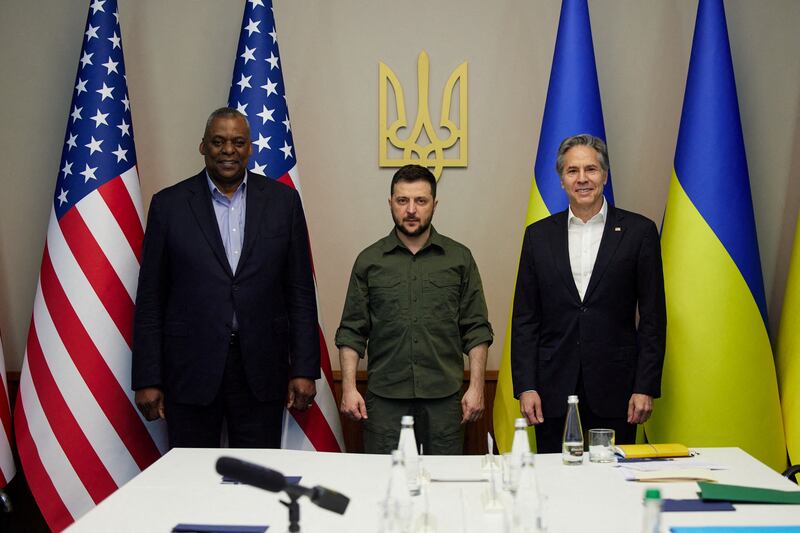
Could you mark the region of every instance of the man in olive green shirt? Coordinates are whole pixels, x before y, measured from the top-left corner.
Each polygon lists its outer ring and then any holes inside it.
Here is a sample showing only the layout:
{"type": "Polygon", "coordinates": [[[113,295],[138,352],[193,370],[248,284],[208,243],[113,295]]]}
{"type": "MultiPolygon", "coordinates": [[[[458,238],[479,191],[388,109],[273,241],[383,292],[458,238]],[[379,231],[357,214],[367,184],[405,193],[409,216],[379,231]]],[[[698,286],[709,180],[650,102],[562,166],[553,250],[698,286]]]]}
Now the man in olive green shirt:
{"type": "Polygon", "coordinates": [[[414,415],[415,435],[427,454],[461,454],[463,446],[462,424],[479,419],[484,411],[484,376],[488,347],[493,339],[478,269],[470,252],[465,246],[437,233],[431,224],[436,205],[436,180],[427,168],[409,164],[399,170],[392,179],[389,202],[395,226],[389,234],[360,253],[353,267],[340,326],[336,335],[342,372],[343,394],[340,410],[352,420],[364,420],[364,444],[366,453],[388,453],[397,447],[401,415],[414,415]],[[366,402],[356,388],[356,371],[359,358],[369,352],[366,402]],[[463,353],[470,357],[470,385],[462,397],[463,353]]]}

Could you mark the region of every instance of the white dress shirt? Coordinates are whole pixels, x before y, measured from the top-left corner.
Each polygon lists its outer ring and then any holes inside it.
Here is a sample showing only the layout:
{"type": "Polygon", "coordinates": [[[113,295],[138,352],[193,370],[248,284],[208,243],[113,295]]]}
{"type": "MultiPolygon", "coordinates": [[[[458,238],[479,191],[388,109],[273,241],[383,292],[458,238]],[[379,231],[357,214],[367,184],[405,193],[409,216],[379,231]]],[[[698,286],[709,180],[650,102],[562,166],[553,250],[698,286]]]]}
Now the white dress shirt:
{"type": "Polygon", "coordinates": [[[582,301],[585,295],[591,276],[600,245],[608,210],[605,198],[603,196],[603,203],[600,211],[585,223],[573,213],[570,207],[568,214],[568,240],[570,264],[574,281],[582,301]]]}

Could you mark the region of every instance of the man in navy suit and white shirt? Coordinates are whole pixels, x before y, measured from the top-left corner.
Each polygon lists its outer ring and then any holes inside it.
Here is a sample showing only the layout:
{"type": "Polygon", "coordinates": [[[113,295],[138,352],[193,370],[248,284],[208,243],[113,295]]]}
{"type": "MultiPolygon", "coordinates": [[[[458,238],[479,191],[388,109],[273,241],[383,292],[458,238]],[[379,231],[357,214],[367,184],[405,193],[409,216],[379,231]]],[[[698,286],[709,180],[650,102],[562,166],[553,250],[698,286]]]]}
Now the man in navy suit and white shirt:
{"type": "Polygon", "coordinates": [[[205,160],[205,170],[154,195],[150,206],[144,242],[135,313],[132,380],[137,405],[147,420],[166,418],[170,447],[218,447],[224,420],[231,447],[280,447],[283,407],[307,410],[315,395],[314,380],[319,377],[320,361],[317,313],[306,224],[299,195],[291,188],[245,170],[252,150],[248,120],[234,108],[220,108],[210,115],[199,149],[205,160]]]}
{"type": "Polygon", "coordinates": [[[608,205],[603,195],[609,169],[606,145],[601,139],[585,134],[566,138],[559,147],[556,167],[569,201],[569,208],[528,226],[524,237],[512,317],[511,359],[514,394],[520,401],[521,414],[535,426],[538,452],[560,452],[568,395],[577,394],[584,429],[602,427],[615,429],[617,443],[634,443],[637,425],[647,421],[653,409],[653,399],[659,396],[666,335],[666,314],[663,275],[658,232],[654,223],[643,216],[608,205]]]}

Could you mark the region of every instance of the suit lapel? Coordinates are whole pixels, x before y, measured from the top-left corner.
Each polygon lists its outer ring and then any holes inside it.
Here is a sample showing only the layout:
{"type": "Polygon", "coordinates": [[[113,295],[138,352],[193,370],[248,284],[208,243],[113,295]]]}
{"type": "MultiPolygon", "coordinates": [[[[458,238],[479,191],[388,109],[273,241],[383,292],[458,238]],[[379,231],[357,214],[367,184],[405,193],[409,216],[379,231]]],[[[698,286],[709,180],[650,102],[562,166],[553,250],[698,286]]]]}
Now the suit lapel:
{"type": "Polygon", "coordinates": [[[580,297],[573,277],[569,255],[568,234],[567,215],[567,211],[563,211],[551,219],[555,226],[552,231],[550,240],[551,252],[556,265],[556,269],[561,277],[569,293],[575,301],[580,301],[580,297]]]}
{"type": "Polygon", "coordinates": [[[237,266],[237,273],[242,270],[242,265],[244,264],[256,243],[260,226],[260,219],[266,210],[265,206],[267,202],[267,194],[265,190],[266,177],[250,172],[248,175],[246,201],[245,223],[243,247],[241,256],[237,266]]]}
{"type": "Polygon", "coordinates": [[[212,203],[210,192],[208,188],[205,171],[202,172],[196,176],[192,184],[189,202],[190,207],[202,232],[218,260],[229,276],[233,276],[224,248],[212,203]]]}
{"type": "Polygon", "coordinates": [[[596,286],[598,285],[603,275],[608,267],[615,252],[624,235],[626,229],[623,223],[624,214],[609,205],[608,207],[607,218],[598,252],[587,289],[584,297],[584,301],[588,300],[596,286]]]}

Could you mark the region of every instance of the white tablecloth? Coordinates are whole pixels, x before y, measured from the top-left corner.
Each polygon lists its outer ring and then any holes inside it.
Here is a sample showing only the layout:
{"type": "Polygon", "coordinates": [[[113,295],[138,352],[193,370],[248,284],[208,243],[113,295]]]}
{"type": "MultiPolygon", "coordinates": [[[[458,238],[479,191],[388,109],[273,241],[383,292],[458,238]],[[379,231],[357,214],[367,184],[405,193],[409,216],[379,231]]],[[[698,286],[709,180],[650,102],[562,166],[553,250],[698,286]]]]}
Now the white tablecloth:
{"type": "MultiPolygon", "coordinates": [[[[301,484],[307,486],[321,485],[343,493],[352,499],[343,517],[318,508],[305,499],[301,500],[301,531],[308,533],[377,533],[380,504],[385,495],[390,469],[389,456],[320,453],[280,450],[174,449],[75,523],[68,532],[169,532],[177,523],[193,523],[270,525],[269,533],[284,533],[287,529],[287,510],[279,503],[280,495],[241,485],[223,484],[213,466],[220,455],[236,457],[278,470],[285,474],[302,476],[301,484]]],[[[661,489],[663,498],[695,498],[699,488],[692,482],[646,484],[626,481],[614,466],[587,463],[579,466],[563,466],[559,454],[537,455],[536,474],[540,489],[547,497],[546,512],[550,533],[592,532],[637,533],[641,526],[642,495],[645,489],[655,486],[661,489]]],[[[439,533],[503,533],[503,515],[484,512],[480,495],[489,488],[487,483],[430,483],[429,505],[439,533]]],[[[800,506],[783,505],[736,505],[736,512],[666,513],[662,514],[662,530],[666,532],[671,525],[800,525],[800,506]]],[[[699,449],[701,456],[711,462],[730,468],[715,472],[720,482],[786,490],[800,490],[797,486],[737,448],[699,449]]],[[[433,478],[481,478],[481,456],[437,457],[423,457],[423,465],[433,478]]],[[[415,512],[421,512],[424,503],[419,496],[415,500],[415,512]]]]}

